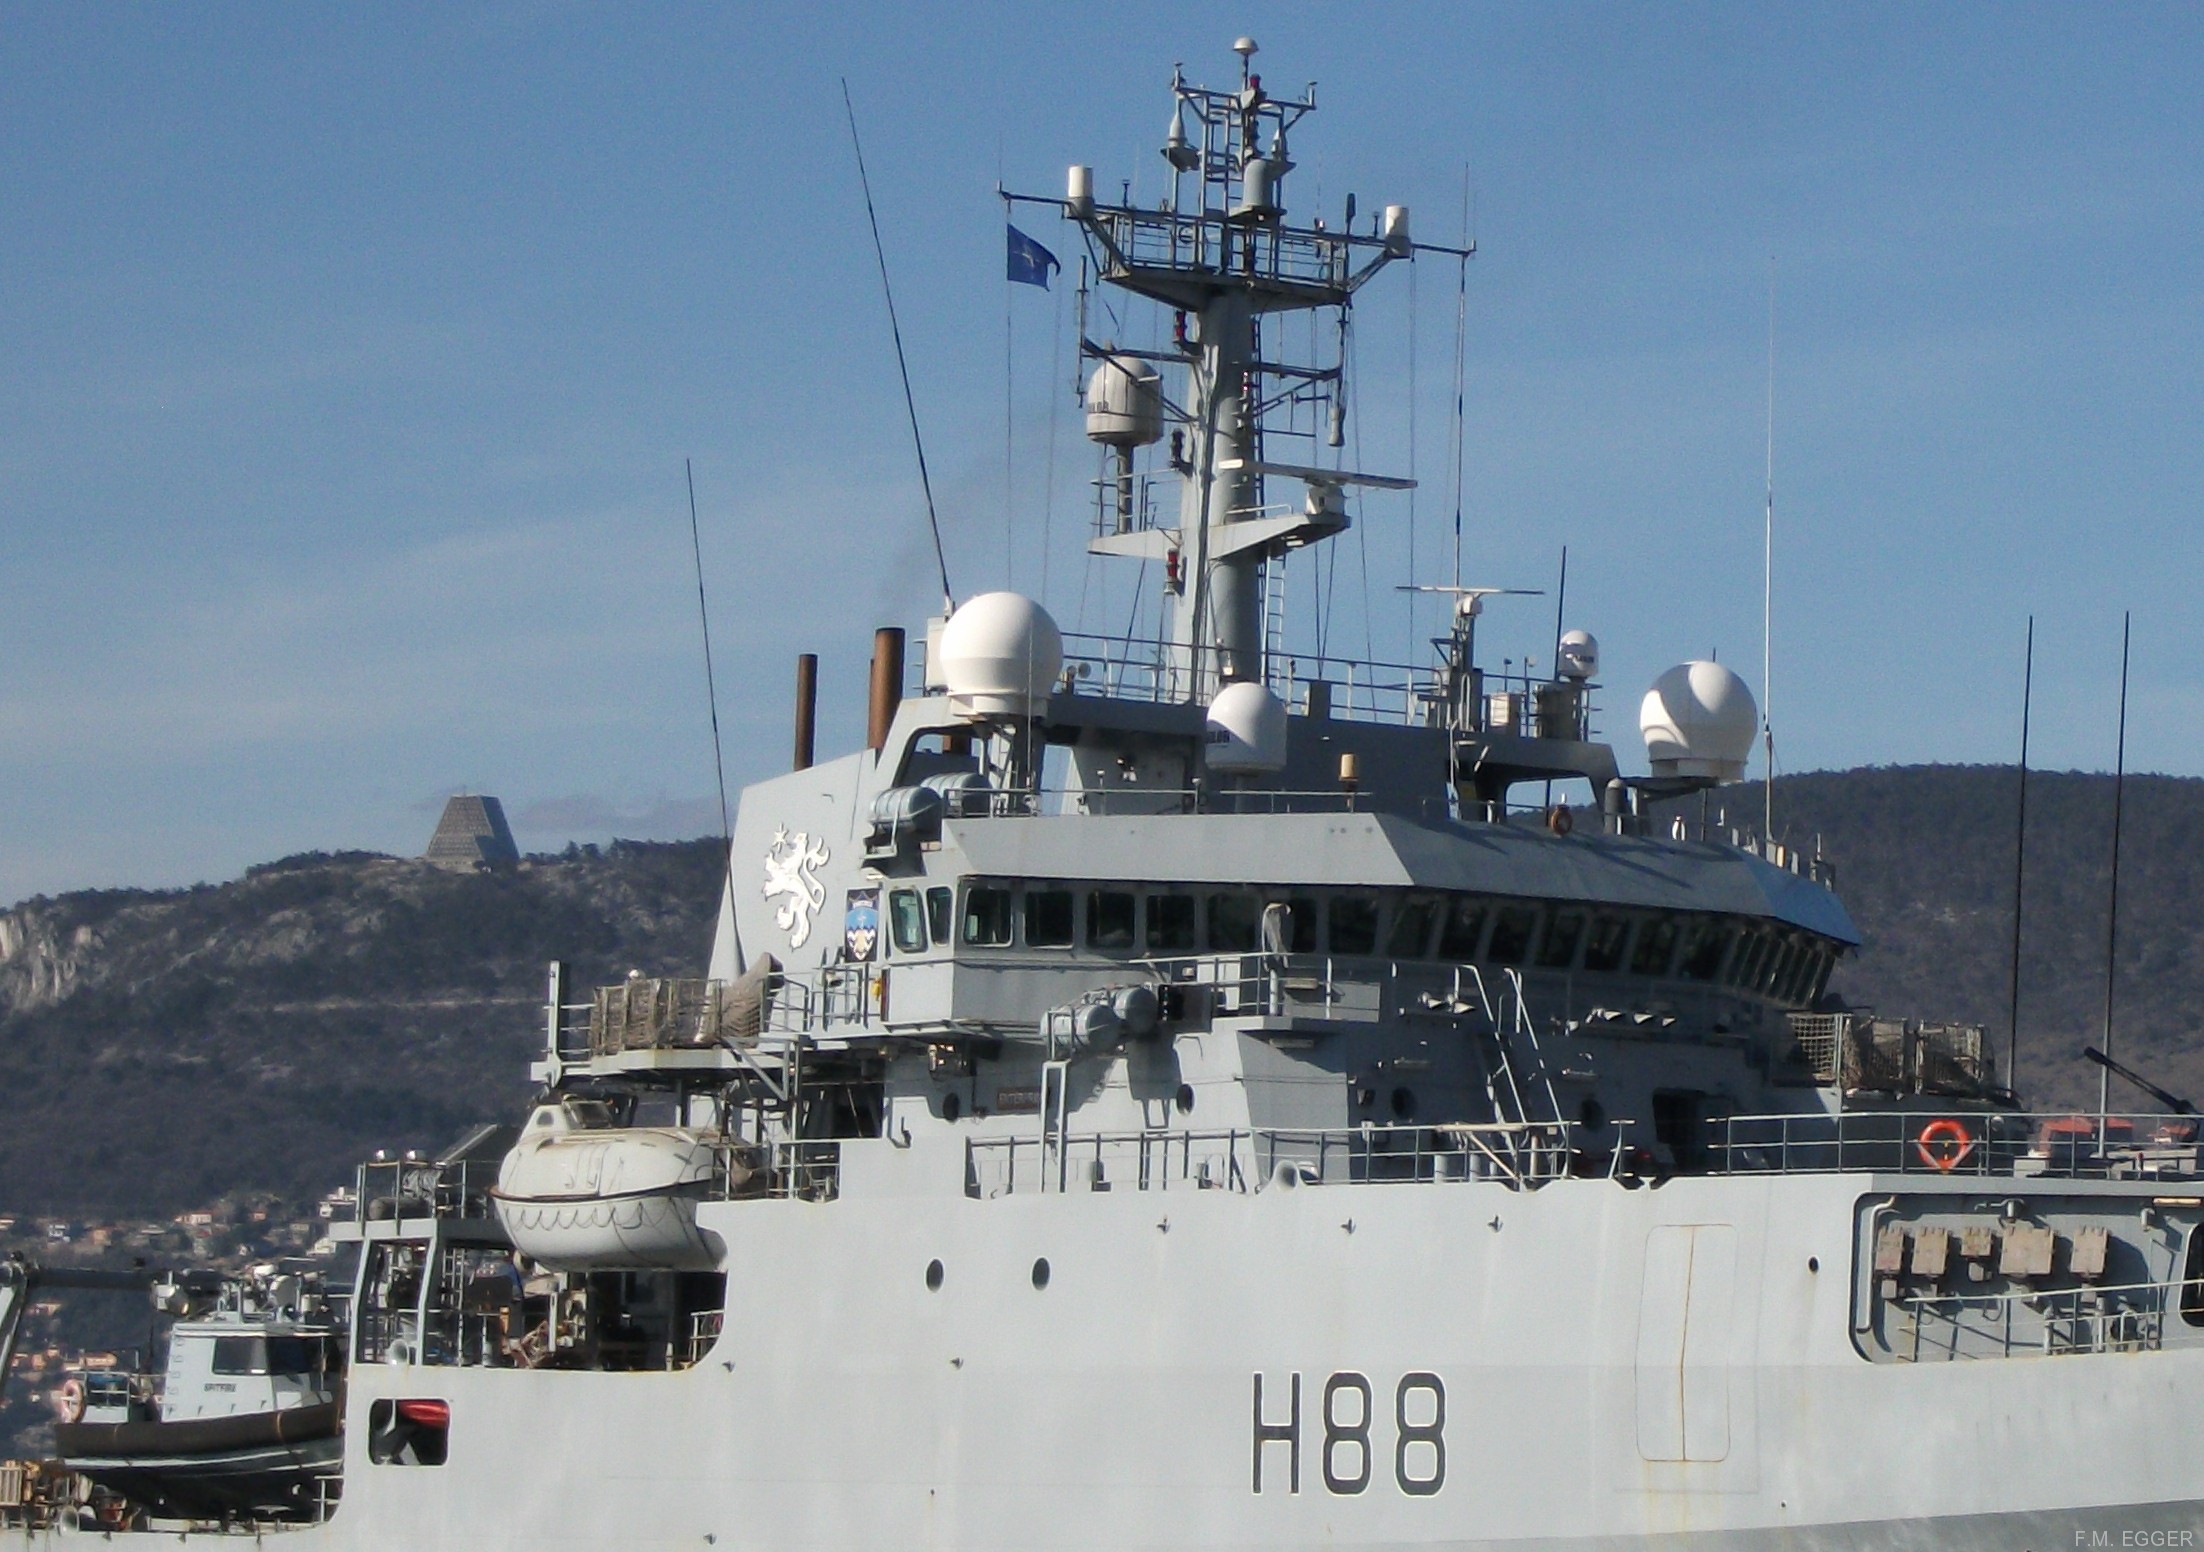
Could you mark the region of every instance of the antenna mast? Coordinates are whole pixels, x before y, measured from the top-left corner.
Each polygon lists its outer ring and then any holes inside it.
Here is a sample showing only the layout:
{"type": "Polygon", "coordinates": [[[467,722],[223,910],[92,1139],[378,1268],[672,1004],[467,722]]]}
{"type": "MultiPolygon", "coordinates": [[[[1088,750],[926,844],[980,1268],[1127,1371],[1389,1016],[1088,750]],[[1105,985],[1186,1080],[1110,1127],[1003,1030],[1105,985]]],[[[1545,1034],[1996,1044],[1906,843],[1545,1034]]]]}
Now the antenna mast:
{"type": "MultiPolygon", "coordinates": [[[[2116,760],[2115,800],[2110,879],[2110,902],[2108,926],[2106,984],[2101,1048],[2108,1060],[2113,1053],[2120,854],[2124,798],[2124,752],[2129,663],[2131,612],[2124,611],[2121,679],[2116,760]]],[[[2103,1146],[2108,1115],[2110,1067],[2102,1067],[2100,1074],[2100,1112],[2099,1147],[2103,1146]]]]}
{"type": "Polygon", "coordinates": [[[725,884],[731,886],[733,871],[731,824],[724,771],[723,742],[719,722],[706,599],[704,571],[701,559],[700,527],[698,519],[691,459],[684,458],[684,466],[687,488],[701,627],[723,842],[725,884]]]}
{"type": "Polygon", "coordinates": [[[2016,825],[2015,886],[2010,982],[2010,1019],[2007,1073],[2007,1088],[2017,1094],[2018,1018],[2022,945],[2022,907],[2024,880],[2029,735],[2032,701],[2032,658],[2033,618],[2031,614],[2028,619],[2024,664],[2024,690],[2019,772],[2019,797],[2016,825]]]}
{"type": "Polygon", "coordinates": [[[1073,166],[1062,199],[1006,194],[1008,200],[1052,207],[1079,226],[1100,279],[1171,310],[1167,348],[1146,350],[1080,336],[1080,355],[1094,370],[1086,391],[1088,434],[1117,460],[1109,488],[1124,493],[1089,541],[1089,552],[1152,562],[1165,580],[1159,675],[1168,699],[1204,702],[1227,682],[1283,679],[1266,623],[1266,579],[1290,551],[1335,537],[1351,525],[1344,493],[1353,486],[1411,489],[1412,481],[1328,468],[1325,458],[1345,443],[1345,358],[1304,363],[1271,357],[1264,348],[1292,331],[1261,326],[1265,316],[1347,308],[1355,293],[1383,267],[1424,252],[1466,256],[1469,250],[1415,243],[1406,206],[1392,205],[1358,234],[1351,213],[1343,226],[1288,221],[1284,194],[1293,167],[1287,142],[1316,106],[1313,84],[1298,97],[1271,94],[1251,65],[1257,44],[1238,38],[1239,80],[1232,90],[1196,86],[1174,75],[1172,114],[1163,146],[1169,190],[1157,206],[1098,198],[1092,168],[1073,166]],[[1168,475],[1180,485],[1176,522],[1131,498],[1133,453],[1169,435],[1168,475]],[[1307,490],[1304,503],[1271,503],[1264,492],[1270,478],[1295,480],[1307,490]],[[1184,373],[1182,394],[1164,392],[1165,372],[1184,373]]]}
{"type": "Polygon", "coordinates": [[[862,190],[891,327],[891,331],[926,508],[942,592],[944,615],[953,611],[954,601],[946,568],[944,548],[921,435],[882,242],[847,81],[841,80],[846,115],[859,172],[862,190]]]}
{"type": "Polygon", "coordinates": [[[1764,814],[1763,845],[1772,846],[1775,838],[1772,814],[1774,767],[1772,716],[1772,579],[1774,403],[1775,360],[1775,261],[1771,254],[1769,262],[1767,348],[1766,471],[1764,521],[1764,586],[1762,702],[1764,759],[1764,814]]]}

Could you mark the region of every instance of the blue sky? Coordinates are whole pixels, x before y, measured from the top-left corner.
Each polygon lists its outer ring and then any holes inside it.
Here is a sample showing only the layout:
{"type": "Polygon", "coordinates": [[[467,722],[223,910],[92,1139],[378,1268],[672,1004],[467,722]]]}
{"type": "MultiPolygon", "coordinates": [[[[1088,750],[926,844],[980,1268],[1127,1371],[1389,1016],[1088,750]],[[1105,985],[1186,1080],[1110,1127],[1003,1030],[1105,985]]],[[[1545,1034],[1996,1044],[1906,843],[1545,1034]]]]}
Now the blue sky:
{"type": "MultiPolygon", "coordinates": [[[[1474,191],[1464,500],[1469,580],[1550,588],[1560,545],[1570,546],[1569,618],[1603,640],[1606,725],[1635,762],[1635,701],[1664,665],[1715,648],[1757,684],[1768,272],[1777,276],[1777,689],[1780,766],[2012,758],[2024,617],[2038,615],[2037,758],[2047,766],[2110,766],[2120,609],[2137,611],[2131,767],[2204,771],[2197,506],[2204,493],[2204,12],[2178,7],[904,5],[869,7],[76,7],[0,4],[0,492],[0,901],[88,885],[185,883],[307,848],[420,849],[442,795],[465,785],[503,796],[525,846],[716,828],[681,461],[694,458],[732,780],[785,761],[792,654],[823,654],[823,747],[854,742],[871,626],[921,621],[936,589],[836,82],[856,94],[960,594],[1010,580],[1094,626],[1125,580],[1088,573],[1076,536],[1093,462],[1068,396],[1062,293],[1005,292],[996,183],[1053,194],[1072,160],[1154,195],[1171,65],[1223,82],[1235,33],[1254,32],[1272,86],[1321,83],[1286,196],[1297,215],[1405,201],[1432,240],[1459,227],[1464,166],[1474,191]]],[[[1396,658],[1437,619],[1407,620],[1393,584],[1445,573],[1455,272],[1429,260],[1366,291],[1360,311],[1360,462],[1422,476],[1419,495],[1368,500],[1343,553],[1333,638],[1396,658]]],[[[1488,657],[1543,651],[1552,598],[1494,605],[1488,657]]],[[[1070,258],[1072,235],[1048,218],[1028,228],[1070,258]]]]}

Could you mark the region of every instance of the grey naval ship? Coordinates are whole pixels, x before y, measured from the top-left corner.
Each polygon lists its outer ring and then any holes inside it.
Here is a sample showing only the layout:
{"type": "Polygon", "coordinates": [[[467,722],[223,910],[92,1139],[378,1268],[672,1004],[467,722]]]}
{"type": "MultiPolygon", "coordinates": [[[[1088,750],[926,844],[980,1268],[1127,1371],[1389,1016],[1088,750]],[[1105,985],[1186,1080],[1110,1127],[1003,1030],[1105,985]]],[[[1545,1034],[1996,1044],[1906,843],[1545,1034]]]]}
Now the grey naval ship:
{"type": "Polygon", "coordinates": [[[1675,667],[1642,700],[1643,775],[1594,735],[1597,645],[1570,631],[1546,674],[1481,667],[1474,640],[1490,591],[1448,586],[1448,628],[1422,665],[1347,661],[1288,649],[1284,559],[1345,533],[1365,492],[1403,482],[1345,466],[1349,352],[1330,350],[1356,293],[1396,265],[1464,255],[1416,240],[1402,205],[1336,224],[1288,219],[1286,181],[1316,101],[1267,91],[1242,39],[1238,82],[1213,90],[1174,77],[1163,198],[1112,203],[1074,166],[1064,195],[1009,206],[1068,223],[1096,281],[1158,311],[1153,350],[1082,337],[1085,422],[1100,461],[1089,546],[1161,588],[1145,637],[1067,635],[1035,599],[992,591],[875,641],[866,748],[812,760],[813,678],[799,665],[795,768],[744,791],[705,973],[581,989],[553,961],[532,1107],[448,1156],[364,1166],[344,1327],[341,1451],[295,1512],[199,1523],[139,1513],[150,1534],[229,1530],[305,1547],[774,1549],[1997,1549],[2193,1545],[2204,1514],[2204,1457],[2183,1419],[2204,1388],[2204,1159],[2187,1116],[2028,1114],[1979,1029],[1846,1008],[1825,984],[1859,939],[1823,858],[1704,822],[1701,793],[1741,778],[1762,718],[1742,679],[1711,661],[1675,667]]]}

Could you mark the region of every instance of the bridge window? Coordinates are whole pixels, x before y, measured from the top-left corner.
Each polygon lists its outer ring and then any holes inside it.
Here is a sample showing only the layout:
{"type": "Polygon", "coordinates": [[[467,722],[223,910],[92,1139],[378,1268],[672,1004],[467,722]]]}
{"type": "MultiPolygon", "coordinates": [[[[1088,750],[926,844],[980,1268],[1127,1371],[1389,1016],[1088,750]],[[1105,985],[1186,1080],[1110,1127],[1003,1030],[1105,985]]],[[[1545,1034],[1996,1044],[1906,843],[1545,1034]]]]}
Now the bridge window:
{"type": "Polygon", "coordinates": [[[1389,956],[1398,959],[1423,957],[1428,951],[1434,919],[1437,913],[1437,902],[1426,896],[1409,896],[1402,899],[1395,908],[1385,950],[1389,956]]]}
{"type": "Polygon", "coordinates": [[[1689,979],[1712,982],[1720,972],[1732,938],[1732,930],[1719,920],[1707,919],[1694,924],[1685,936],[1679,959],[1679,972],[1689,979]]]}
{"type": "Polygon", "coordinates": [[[1131,893],[1114,891],[1091,891],[1087,901],[1087,940],[1090,947],[1108,950],[1130,950],[1135,944],[1136,900],[1131,893]]]}
{"type": "Polygon", "coordinates": [[[923,952],[927,946],[922,903],[916,890],[897,890],[891,892],[889,898],[889,916],[892,941],[895,951],[912,954],[923,952]]]}
{"type": "Polygon", "coordinates": [[[1026,945],[1033,947],[1068,947],[1074,942],[1074,902],[1070,889],[1029,890],[1024,897],[1024,928],[1026,945]]]}
{"type": "Polygon", "coordinates": [[[1006,947],[1012,942],[1013,896],[1010,888],[990,885],[972,885],[966,891],[961,941],[969,947],[1006,947]]]}
{"type": "Polygon", "coordinates": [[[1486,957],[1492,962],[1507,965],[1519,964],[1528,956],[1539,926],[1539,911],[1534,907],[1523,905],[1506,905],[1497,910],[1486,957]]]}
{"type": "Polygon", "coordinates": [[[1573,963],[1579,941],[1583,936],[1585,917],[1581,911],[1559,910],[1552,916],[1537,957],[1537,964],[1543,968],[1568,968],[1573,963]]]}
{"type": "Polygon", "coordinates": [[[1826,975],[1829,956],[1821,945],[1812,943],[1804,957],[1793,1001],[1810,1004],[1818,995],[1822,979],[1826,975]]]}
{"type": "Polygon", "coordinates": [[[1817,954],[1814,972],[1809,984],[1808,992],[1804,1000],[1810,1003],[1818,1001],[1823,993],[1838,957],[1837,951],[1825,949],[1817,954]]]}
{"type": "Polygon", "coordinates": [[[1747,987],[1755,978],[1760,960],[1767,943],[1766,934],[1748,929],[1743,935],[1736,952],[1729,965],[1726,983],[1734,987],[1747,987]]]}
{"type": "Polygon", "coordinates": [[[1629,919],[1619,916],[1603,915],[1593,921],[1585,946],[1584,969],[1593,972],[1612,972],[1620,965],[1628,935],[1629,919]]]}
{"type": "Polygon", "coordinates": [[[1476,959],[1487,916],[1487,907],[1483,901],[1470,896],[1455,896],[1448,901],[1438,940],[1438,958],[1453,962],[1467,962],[1476,959]]]}
{"type": "Polygon", "coordinates": [[[1196,902],[1193,896],[1181,894],[1150,894],[1147,901],[1147,946],[1149,952],[1171,954],[1194,952],[1198,940],[1196,902]]]}
{"type": "Polygon", "coordinates": [[[1794,938],[1786,936],[1771,965],[1762,972],[1762,989],[1765,994],[1773,997],[1787,995],[1794,979],[1794,973],[1801,958],[1803,945],[1794,938]]]}
{"type": "Polygon", "coordinates": [[[1260,902],[1252,895],[1219,893],[1208,897],[1210,945],[1214,951],[1226,953],[1247,953],[1256,951],[1260,938],[1260,902]]]}
{"type": "Polygon", "coordinates": [[[1329,951],[1336,955],[1362,956],[1375,953],[1378,934],[1378,904],[1371,896],[1333,896],[1329,902],[1329,951]]]}
{"type": "Polygon", "coordinates": [[[1659,977],[1667,974],[1678,936],[1678,923],[1673,916],[1660,916],[1647,921],[1641,927],[1630,959],[1630,970],[1633,975],[1659,977]]]}
{"type": "Polygon", "coordinates": [[[937,945],[948,945],[952,940],[951,926],[953,914],[953,891],[944,885],[927,889],[925,897],[927,920],[932,942],[937,945]]]}

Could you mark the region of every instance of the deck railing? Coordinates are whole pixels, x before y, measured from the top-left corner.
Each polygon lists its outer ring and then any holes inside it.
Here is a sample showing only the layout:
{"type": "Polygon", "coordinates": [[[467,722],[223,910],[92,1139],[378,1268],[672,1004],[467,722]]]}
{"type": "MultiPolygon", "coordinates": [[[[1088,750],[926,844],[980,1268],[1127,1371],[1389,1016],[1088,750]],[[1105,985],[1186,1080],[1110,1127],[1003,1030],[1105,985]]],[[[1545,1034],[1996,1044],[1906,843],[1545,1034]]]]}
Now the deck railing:
{"type": "Polygon", "coordinates": [[[494,1213],[488,1196],[498,1173],[499,1160],[463,1160],[443,1163],[414,1159],[365,1161],[357,1167],[355,1211],[359,1223],[397,1218],[437,1218],[489,1219],[494,1213]]]}
{"type": "Polygon", "coordinates": [[[1708,1122],[1705,1168],[1718,1174],[1784,1174],[1870,1171],[1942,1176],[2047,1176],[2067,1178],[2192,1178],[2204,1172],[2198,1117],[2182,1115],[1987,1112],[1921,1109],[1727,1117],[1708,1122]]]}
{"type": "Polygon", "coordinates": [[[1612,1176],[1625,1156],[1623,1147],[1588,1147],[1579,1127],[1563,1121],[1332,1129],[1239,1129],[1010,1136],[967,1140],[966,1192],[973,1197],[997,1197],[1021,1192],[1218,1189],[1241,1192],[1323,1185],[1495,1180],[1520,1189],[1567,1176],[1612,1176]]]}
{"type": "Polygon", "coordinates": [[[1907,1346],[1892,1356],[1910,1362],[2039,1354],[2047,1356],[2157,1350],[2165,1344],[2167,1315],[2176,1309],[2186,1314],[2199,1303],[2197,1283],[2178,1280],[2058,1289],[2032,1288],[1981,1294],[1930,1292],[1908,1295],[1895,1306],[1908,1317],[1907,1346]]]}

